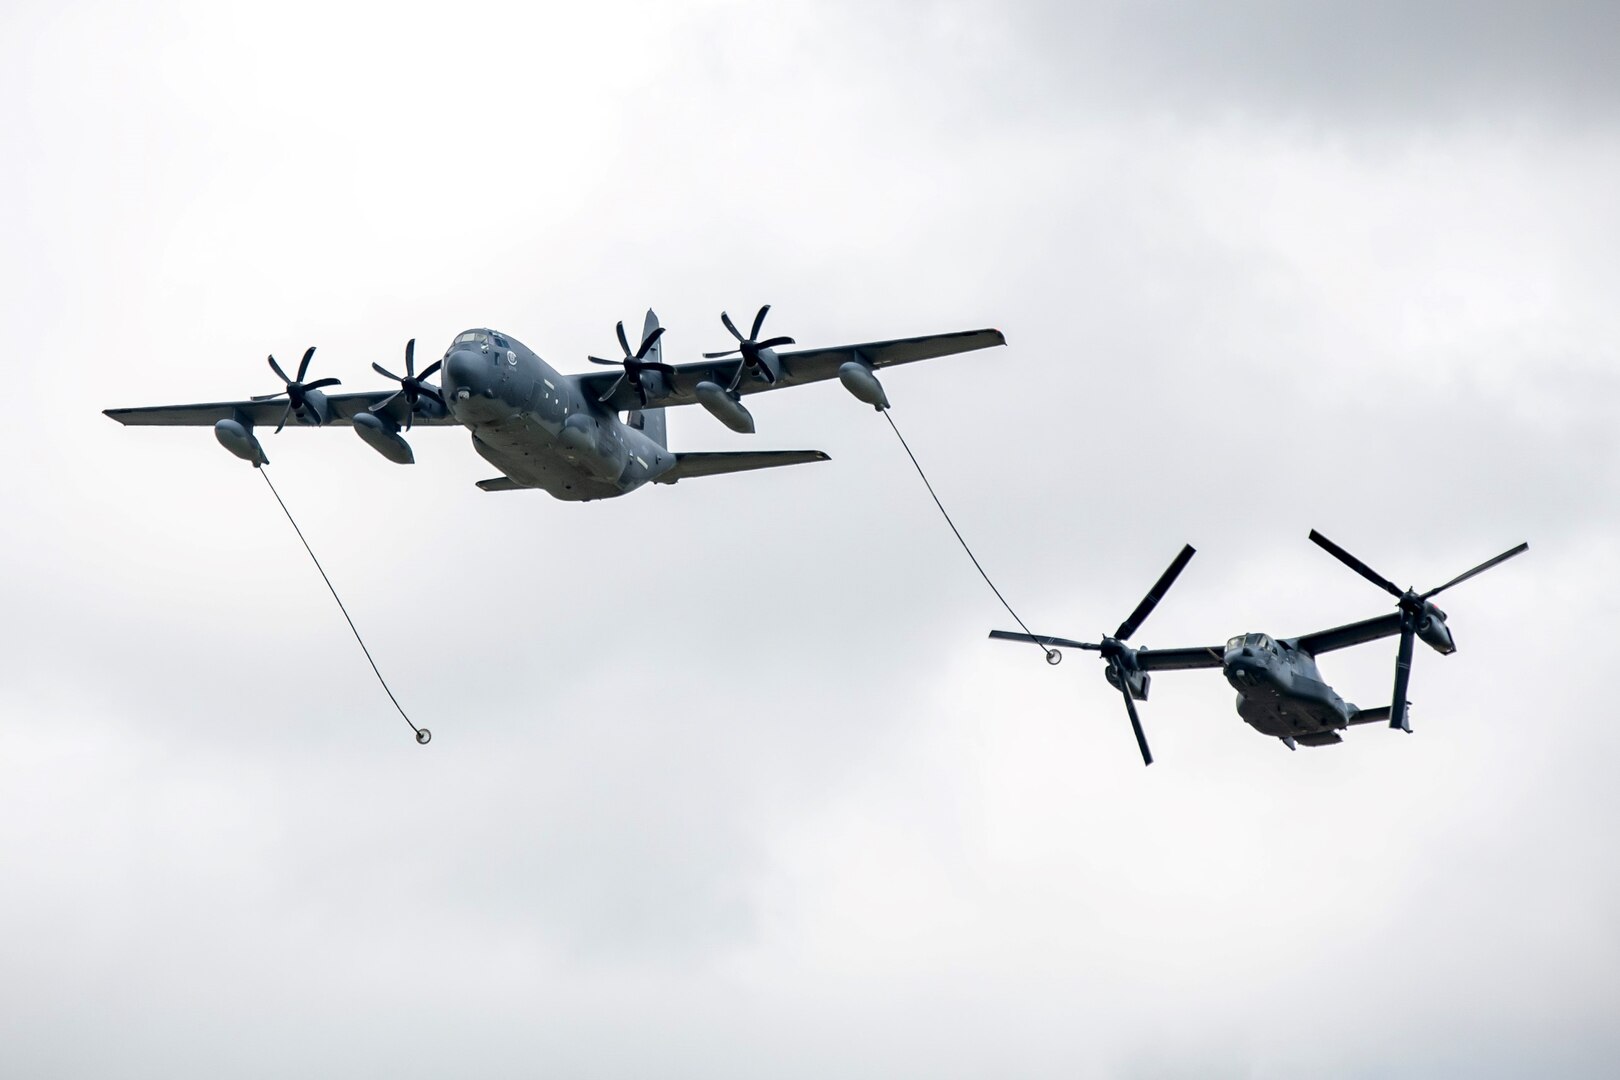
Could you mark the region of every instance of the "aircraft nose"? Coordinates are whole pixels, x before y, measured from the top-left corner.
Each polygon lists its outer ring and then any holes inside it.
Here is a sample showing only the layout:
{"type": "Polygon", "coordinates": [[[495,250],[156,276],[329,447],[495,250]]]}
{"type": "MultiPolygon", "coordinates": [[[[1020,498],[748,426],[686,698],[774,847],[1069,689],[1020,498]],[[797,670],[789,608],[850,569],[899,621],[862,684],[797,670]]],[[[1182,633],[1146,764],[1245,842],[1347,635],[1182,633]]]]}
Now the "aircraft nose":
{"type": "Polygon", "coordinates": [[[452,402],[470,397],[488,395],[493,386],[490,376],[490,362],[487,356],[477,351],[455,350],[445,359],[443,370],[443,387],[446,395],[452,402]]]}

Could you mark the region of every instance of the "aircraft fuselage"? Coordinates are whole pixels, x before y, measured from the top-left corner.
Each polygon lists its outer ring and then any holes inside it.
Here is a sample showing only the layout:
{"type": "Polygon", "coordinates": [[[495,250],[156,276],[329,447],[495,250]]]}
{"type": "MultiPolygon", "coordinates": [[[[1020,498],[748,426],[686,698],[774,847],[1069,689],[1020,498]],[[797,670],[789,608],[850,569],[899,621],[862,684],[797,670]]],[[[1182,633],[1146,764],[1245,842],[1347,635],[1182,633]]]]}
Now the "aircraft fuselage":
{"type": "Polygon", "coordinates": [[[1293,641],[1279,641],[1262,634],[1247,634],[1230,639],[1223,657],[1223,674],[1238,693],[1236,709],[1243,720],[1263,734],[1308,745],[1324,745],[1342,741],[1337,733],[1356,721],[1360,710],[1344,701],[1321,677],[1314,657],[1298,648],[1293,641]]]}
{"type": "Polygon", "coordinates": [[[517,484],[543,489],[560,500],[585,501],[621,496],[657,478],[675,465],[675,457],[665,446],[585,394],[573,377],[560,374],[535,353],[508,335],[479,330],[459,334],[444,356],[440,385],[452,417],[471,431],[475,451],[517,484]]]}

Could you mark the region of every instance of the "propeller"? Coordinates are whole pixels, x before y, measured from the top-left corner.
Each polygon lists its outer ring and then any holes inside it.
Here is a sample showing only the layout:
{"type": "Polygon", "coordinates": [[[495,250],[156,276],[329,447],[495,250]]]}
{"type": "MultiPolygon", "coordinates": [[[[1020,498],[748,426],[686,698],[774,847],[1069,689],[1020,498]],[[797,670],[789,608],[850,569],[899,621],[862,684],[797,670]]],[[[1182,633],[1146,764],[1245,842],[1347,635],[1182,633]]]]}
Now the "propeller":
{"type": "Polygon", "coordinates": [[[1484,562],[1443,584],[1422,593],[1411,588],[1403,590],[1313,528],[1308,538],[1371,583],[1396,597],[1401,614],[1399,643],[1391,708],[1390,726],[1410,733],[1407,694],[1415,635],[1425,632],[1429,620],[1438,618],[1443,624],[1446,614],[1430,602],[1434,596],[1528,550],[1528,543],[1522,543],[1484,562]]]}
{"type": "Polygon", "coordinates": [[[405,377],[396,375],[376,363],[372,363],[373,370],[384,377],[400,384],[400,389],[373,407],[373,412],[380,412],[391,406],[395,399],[403,395],[408,407],[405,425],[406,431],[410,430],[420,401],[425,398],[434,401],[442,408],[447,408],[446,403],[438,389],[426,383],[427,379],[440,369],[443,360],[436,361],[418,375],[414,369],[414,352],[415,338],[408,340],[405,350],[405,377]]]}
{"type": "Polygon", "coordinates": [[[726,312],[722,312],[721,320],[726,328],[739,343],[737,348],[722,351],[702,354],[707,359],[715,359],[740,354],[742,360],[727,389],[734,392],[745,372],[749,374],[762,374],[768,383],[774,383],[777,377],[773,368],[762,359],[762,354],[778,346],[797,343],[792,337],[781,336],[762,341],[758,340],[764,320],[771,307],[767,304],[761,307],[757,313],[748,336],[744,336],[737,328],[726,312]]]}
{"type": "Polygon", "coordinates": [[[286,396],[289,404],[275,430],[279,434],[292,414],[306,404],[308,392],[327,386],[340,385],[340,379],[329,377],[307,383],[303,382],[316,349],[312,345],[305,352],[299,365],[296,378],[289,377],[279,365],[273,355],[268,356],[268,365],[285,385],[283,390],[273,394],[252,396],[252,401],[267,401],[286,396]]]}
{"type": "MultiPolygon", "coordinates": [[[[1153,760],[1133,698],[1132,689],[1133,676],[1146,680],[1136,666],[1136,650],[1125,644],[1156,607],[1195,554],[1195,548],[1186,544],[1137,606],[1119,626],[1113,635],[1105,636],[1101,642],[1093,643],[1051,638],[993,630],[991,637],[1010,640],[1033,641],[1048,648],[1048,661],[1055,664],[1054,656],[1061,657],[1054,646],[1059,645],[1097,652],[1105,660],[1110,677],[1109,681],[1121,691],[1132,728],[1145,765],[1151,765],[1153,760]]],[[[1141,688],[1145,698],[1145,681],[1141,688]]]]}
{"type": "Polygon", "coordinates": [[[622,383],[628,380],[634,388],[643,408],[648,404],[647,393],[641,381],[641,374],[648,369],[663,373],[672,386],[675,369],[670,365],[657,361],[646,361],[647,356],[664,332],[664,327],[654,327],[645,337],[636,351],[632,353],[625,330],[624,324],[621,320],[616,326],[617,336],[624,353],[623,360],[612,360],[589,356],[588,360],[593,363],[610,366],[622,366],[623,374],[599,398],[600,403],[609,401],[622,383]]]}

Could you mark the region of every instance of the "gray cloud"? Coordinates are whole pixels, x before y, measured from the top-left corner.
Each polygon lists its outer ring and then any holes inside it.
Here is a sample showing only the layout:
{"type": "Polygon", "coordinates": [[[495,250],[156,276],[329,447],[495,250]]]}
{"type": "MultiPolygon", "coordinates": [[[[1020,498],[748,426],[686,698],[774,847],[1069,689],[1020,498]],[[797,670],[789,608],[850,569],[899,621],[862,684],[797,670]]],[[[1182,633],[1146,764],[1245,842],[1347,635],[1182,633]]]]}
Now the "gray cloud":
{"type": "MultiPolygon", "coordinates": [[[[1605,11],[1502,15],[1231,7],[1221,19],[1162,8],[707,6],[403,12],[382,23],[343,5],[279,9],[274,19],[175,4],[135,18],[102,6],[8,10],[0,88],[8,97],[0,210],[14,240],[0,269],[16,409],[1,430],[6,681],[0,693],[1,1043],[9,1070],[34,1075],[213,1075],[228,1071],[635,1075],[1609,1075],[1616,1060],[1612,753],[1602,652],[1616,618],[1612,425],[1617,161],[1605,80],[1582,57],[1613,46],[1605,11]],[[1115,623],[1184,540],[1201,553],[1142,635],[1153,646],[1304,629],[1380,609],[1385,599],[1303,542],[1312,525],[1420,586],[1526,538],[1532,554],[1455,592],[1459,655],[1419,658],[1414,737],[1365,730],[1334,750],[1290,755],[1244,728],[1218,675],[1159,679],[1145,714],[1160,761],[1141,771],[1114,696],[1082,655],[1055,668],[982,639],[1003,620],[878,418],[829,385],[760,400],[758,445],[826,448],[830,465],[662,489],[591,507],[485,496],[471,485],[489,472],[458,431],[419,432],[417,467],[393,469],[344,432],[286,432],[270,446],[277,479],[409,709],[438,735],[424,752],[390,711],[267,491],[204,432],[123,431],[95,413],[104,406],[263,392],[264,358],[318,343],[324,368],[352,383],[403,346],[494,323],[570,371],[650,301],[684,357],[720,339],[717,314],[771,300],[784,332],[816,344],[996,324],[1011,347],[889,375],[895,415],[985,564],[1038,628],[1088,635],[1115,623]],[[1323,139],[1301,118],[1378,138],[1323,139]]],[[[1376,703],[1389,694],[1389,651],[1372,648],[1323,665],[1347,698],[1376,703]]],[[[670,422],[678,446],[731,449],[744,440],[684,412],[670,422]]]]}

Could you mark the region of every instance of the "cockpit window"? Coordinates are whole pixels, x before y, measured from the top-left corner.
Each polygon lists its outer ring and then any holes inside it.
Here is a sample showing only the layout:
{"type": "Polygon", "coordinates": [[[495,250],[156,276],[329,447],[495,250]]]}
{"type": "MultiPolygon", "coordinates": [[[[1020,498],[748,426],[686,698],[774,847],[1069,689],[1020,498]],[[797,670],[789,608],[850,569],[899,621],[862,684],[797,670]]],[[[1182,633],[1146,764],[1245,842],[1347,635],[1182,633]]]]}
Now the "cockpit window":
{"type": "Polygon", "coordinates": [[[1262,649],[1270,650],[1274,648],[1273,642],[1268,635],[1262,634],[1248,634],[1244,640],[1244,644],[1254,647],[1262,649]]]}
{"type": "Polygon", "coordinates": [[[502,349],[509,349],[509,344],[504,338],[497,334],[491,334],[490,336],[495,344],[502,349]]]}
{"type": "Polygon", "coordinates": [[[489,335],[482,331],[470,331],[460,334],[455,340],[455,344],[480,344],[488,340],[489,335]]]}
{"type": "Polygon", "coordinates": [[[1226,646],[1228,650],[1235,650],[1241,648],[1245,640],[1242,635],[1232,637],[1228,642],[1226,646]]]}

